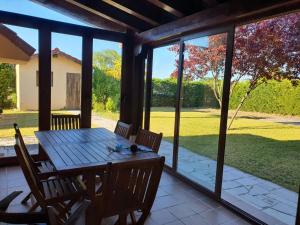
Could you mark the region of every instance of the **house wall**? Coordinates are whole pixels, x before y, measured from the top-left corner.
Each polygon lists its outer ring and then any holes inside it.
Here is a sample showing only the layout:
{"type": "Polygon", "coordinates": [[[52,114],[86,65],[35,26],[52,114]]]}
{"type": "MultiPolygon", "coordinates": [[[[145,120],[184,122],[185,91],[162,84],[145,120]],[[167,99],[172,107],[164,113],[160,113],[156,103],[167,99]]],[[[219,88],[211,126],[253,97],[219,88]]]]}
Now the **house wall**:
{"type": "MultiPolygon", "coordinates": [[[[23,110],[38,110],[38,88],[36,84],[36,73],[38,70],[38,56],[34,55],[27,63],[19,65],[19,74],[17,71],[17,103],[18,109],[23,110]]],[[[66,81],[67,73],[81,73],[81,64],[76,63],[69,59],[59,55],[52,58],[53,85],[51,88],[51,109],[54,110],[64,109],[66,105],[66,81]]]]}

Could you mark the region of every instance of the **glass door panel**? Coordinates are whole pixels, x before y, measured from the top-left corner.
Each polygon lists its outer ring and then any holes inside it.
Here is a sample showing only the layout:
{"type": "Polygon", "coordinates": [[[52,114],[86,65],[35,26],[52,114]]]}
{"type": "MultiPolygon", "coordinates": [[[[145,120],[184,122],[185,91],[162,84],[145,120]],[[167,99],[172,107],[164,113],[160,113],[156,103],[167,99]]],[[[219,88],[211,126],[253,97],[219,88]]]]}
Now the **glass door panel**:
{"type": "Polygon", "coordinates": [[[222,198],[239,208],[249,213],[267,224],[283,224],[294,225],[296,216],[300,176],[300,111],[299,60],[300,56],[299,45],[299,31],[300,13],[293,13],[277,17],[237,27],[235,31],[235,48],[233,62],[233,73],[231,79],[232,86],[230,95],[224,169],[222,187],[222,198]]]}
{"type": "Polygon", "coordinates": [[[166,46],[153,49],[153,59],[152,82],[151,111],[150,114],[150,130],[157,133],[162,132],[163,134],[163,140],[162,140],[159,153],[166,157],[166,163],[168,166],[172,166],[173,160],[173,143],[174,135],[175,113],[176,92],[177,88],[177,78],[173,76],[173,72],[175,71],[176,67],[176,63],[178,60],[178,52],[170,51],[174,46],[178,48],[178,43],[173,46],[166,46]]]}
{"type": "Polygon", "coordinates": [[[223,82],[225,65],[227,32],[219,34],[193,39],[185,42],[184,63],[181,96],[181,106],[179,132],[179,142],[177,171],[181,174],[195,182],[213,191],[215,187],[216,167],[216,162],[218,150],[219,129],[220,121],[223,82]]]}

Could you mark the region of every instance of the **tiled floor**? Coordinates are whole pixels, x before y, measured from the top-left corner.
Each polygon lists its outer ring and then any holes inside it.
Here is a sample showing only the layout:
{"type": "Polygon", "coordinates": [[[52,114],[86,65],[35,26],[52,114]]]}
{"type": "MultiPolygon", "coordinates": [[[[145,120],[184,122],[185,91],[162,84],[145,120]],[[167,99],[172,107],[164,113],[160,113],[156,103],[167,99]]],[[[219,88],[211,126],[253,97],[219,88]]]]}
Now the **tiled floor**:
{"type": "MultiPolygon", "coordinates": [[[[166,173],[163,173],[159,188],[154,205],[153,206],[151,214],[147,220],[145,225],[205,225],[244,225],[249,224],[219,204],[193,189],[192,188],[166,173]]],[[[24,210],[24,206],[20,205],[20,201],[24,195],[28,193],[28,188],[24,177],[19,167],[7,167],[5,168],[0,168],[0,199],[15,190],[26,190],[18,198],[14,200],[9,209],[10,210],[17,211],[24,210]]],[[[101,223],[105,225],[110,225],[110,219],[101,223]]]]}
{"type": "MultiPolygon", "coordinates": [[[[232,203],[238,201],[243,205],[238,206],[244,210],[251,207],[255,216],[268,224],[289,225],[295,224],[295,220],[297,208],[298,194],[285,188],[271,182],[241,171],[233,167],[225,165],[224,166],[222,198],[232,203]]],[[[193,152],[185,148],[181,147],[179,148],[178,165],[178,172],[192,180],[212,190],[214,190],[216,175],[216,161],[209,158],[193,152]]],[[[171,165],[172,163],[172,157],[173,145],[166,141],[162,141],[159,154],[166,156],[166,164],[171,165]]]]}

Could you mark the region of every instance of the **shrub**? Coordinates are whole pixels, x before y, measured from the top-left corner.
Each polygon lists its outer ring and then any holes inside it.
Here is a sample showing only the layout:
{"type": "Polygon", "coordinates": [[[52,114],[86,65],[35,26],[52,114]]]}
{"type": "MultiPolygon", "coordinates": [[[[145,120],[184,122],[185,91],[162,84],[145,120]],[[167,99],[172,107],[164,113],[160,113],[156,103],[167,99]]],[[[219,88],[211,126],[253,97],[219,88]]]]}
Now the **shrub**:
{"type": "Polygon", "coordinates": [[[119,100],[118,96],[116,96],[113,98],[109,97],[106,103],[105,108],[108,111],[112,112],[116,112],[118,110],[119,106],[119,100]]]}

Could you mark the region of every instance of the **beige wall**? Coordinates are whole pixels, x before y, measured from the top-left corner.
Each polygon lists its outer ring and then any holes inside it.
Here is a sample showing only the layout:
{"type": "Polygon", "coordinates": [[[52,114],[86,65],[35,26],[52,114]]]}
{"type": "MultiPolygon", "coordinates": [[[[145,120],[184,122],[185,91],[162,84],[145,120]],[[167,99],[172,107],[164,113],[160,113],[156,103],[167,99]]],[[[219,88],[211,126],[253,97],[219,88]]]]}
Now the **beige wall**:
{"type": "MultiPolygon", "coordinates": [[[[18,66],[17,71],[17,103],[18,109],[23,110],[38,110],[38,88],[36,85],[36,72],[38,69],[38,58],[35,54],[26,64],[22,64],[18,66]]],[[[61,109],[65,108],[66,104],[66,79],[67,73],[81,73],[81,65],[70,60],[62,56],[58,55],[58,56],[52,58],[53,85],[51,88],[51,109],[54,110],[61,109]]]]}

